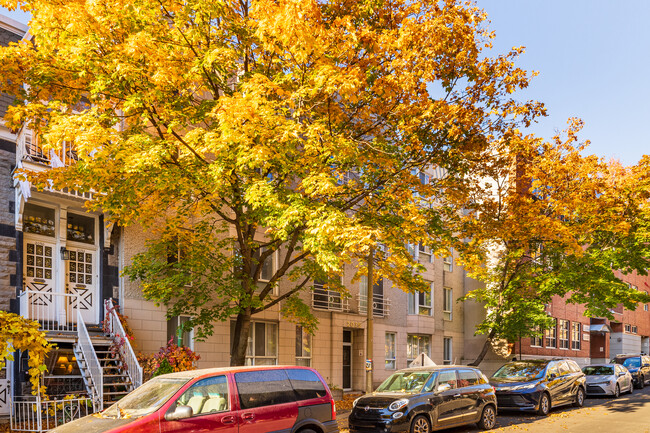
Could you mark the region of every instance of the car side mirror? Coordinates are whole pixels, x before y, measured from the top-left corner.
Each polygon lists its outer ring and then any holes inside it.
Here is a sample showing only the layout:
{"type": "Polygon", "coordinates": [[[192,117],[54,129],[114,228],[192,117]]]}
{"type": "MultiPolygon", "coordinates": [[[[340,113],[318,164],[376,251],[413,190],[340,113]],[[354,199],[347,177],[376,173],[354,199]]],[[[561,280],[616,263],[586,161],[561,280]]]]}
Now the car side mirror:
{"type": "Polygon", "coordinates": [[[443,392],[451,389],[451,385],[450,385],[447,383],[442,383],[444,384],[439,384],[436,390],[438,392],[443,392]]]}
{"type": "Polygon", "coordinates": [[[192,407],[183,405],[178,405],[173,412],[165,414],[165,420],[170,421],[174,421],[189,418],[193,416],[193,411],[192,407]]]}

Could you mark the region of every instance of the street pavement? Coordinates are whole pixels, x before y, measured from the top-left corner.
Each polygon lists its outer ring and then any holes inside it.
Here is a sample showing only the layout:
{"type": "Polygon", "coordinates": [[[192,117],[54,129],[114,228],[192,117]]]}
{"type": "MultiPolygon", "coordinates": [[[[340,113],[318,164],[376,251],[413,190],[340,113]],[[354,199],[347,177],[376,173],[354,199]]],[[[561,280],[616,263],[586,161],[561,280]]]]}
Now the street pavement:
{"type": "MultiPolygon", "coordinates": [[[[615,399],[609,397],[587,398],[584,407],[579,409],[568,406],[554,409],[548,417],[542,417],[534,414],[514,412],[500,412],[494,432],[503,432],[552,433],[556,432],[579,433],[650,433],[650,385],[642,390],[635,389],[632,395],[627,394],[615,399]]],[[[453,429],[443,430],[447,433],[465,433],[481,431],[477,426],[472,425],[453,429]]],[[[347,413],[337,415],[342,433],[347,433],[347,413]]]]}

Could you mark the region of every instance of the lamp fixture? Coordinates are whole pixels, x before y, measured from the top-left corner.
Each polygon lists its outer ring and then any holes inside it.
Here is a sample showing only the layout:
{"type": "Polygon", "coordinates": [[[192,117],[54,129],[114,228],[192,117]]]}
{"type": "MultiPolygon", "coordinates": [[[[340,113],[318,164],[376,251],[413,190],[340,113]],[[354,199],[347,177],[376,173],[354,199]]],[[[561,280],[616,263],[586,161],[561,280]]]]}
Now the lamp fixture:
{"type": "Polygon", "coordinates": [[[61,259],[65,261],[69,260],[70,256],[69,254],[69,250],[67,250],[65,246],[60,247],[61,259]]]}

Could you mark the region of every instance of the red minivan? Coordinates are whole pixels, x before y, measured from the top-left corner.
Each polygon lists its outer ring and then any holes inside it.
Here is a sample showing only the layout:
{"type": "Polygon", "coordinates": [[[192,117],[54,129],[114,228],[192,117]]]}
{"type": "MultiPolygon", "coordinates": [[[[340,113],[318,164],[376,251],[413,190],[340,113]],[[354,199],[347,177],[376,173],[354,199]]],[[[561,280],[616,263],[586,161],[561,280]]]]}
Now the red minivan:
{"type": "Polygon", "coordinates": [[[52,430],[57,433],[77,432],[94,433],[106,432],[155,433],[186,432],[262,433],[268,432],[307,433],[323,433],[338,432],[334,401],[327,385],[318,372],[310,368],[294,366],[255,366],[251,367],[233,367],[197,370],[161,375],[147,382],[104,411],[69,423],[52,430]]]}

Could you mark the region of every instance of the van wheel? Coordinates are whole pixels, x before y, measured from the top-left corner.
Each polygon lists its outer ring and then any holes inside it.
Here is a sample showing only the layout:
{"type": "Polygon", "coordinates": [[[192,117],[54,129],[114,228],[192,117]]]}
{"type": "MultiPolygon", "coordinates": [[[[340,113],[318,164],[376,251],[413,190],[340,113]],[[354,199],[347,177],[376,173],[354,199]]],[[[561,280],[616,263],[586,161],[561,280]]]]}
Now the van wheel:
{"type": "Polygon", "coordinates": [[[539,407],[537,411],[538,414],[542,416],[547,416],[550,411],[550,399],[547,393],[543,393],[540,399],[539,407]]]}
{"type": "Polygon", "coordinates": [[[479,428],[485,430],[489,430],[493,428],[496,424],[496,411],[493,405],[488,404],[484,408],[480,419],[478,423],[479,428]]]}
{"type": "Polygon", "coordinates": [[[426,417],[422,415],[417,415],[414,419],[411,425],[410,433],[431,433],[431,426],[429,421],[426,417]]]}
{"type": "Polygon", "coordinates": [[[584,390],[580,386],[576,394],[575,400],[573,404],[574,407],[583,407],[584,403],[584,399],[585,395],[584,390]]]}

